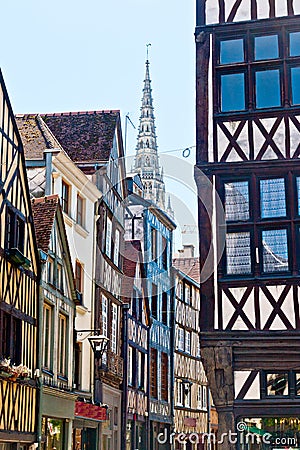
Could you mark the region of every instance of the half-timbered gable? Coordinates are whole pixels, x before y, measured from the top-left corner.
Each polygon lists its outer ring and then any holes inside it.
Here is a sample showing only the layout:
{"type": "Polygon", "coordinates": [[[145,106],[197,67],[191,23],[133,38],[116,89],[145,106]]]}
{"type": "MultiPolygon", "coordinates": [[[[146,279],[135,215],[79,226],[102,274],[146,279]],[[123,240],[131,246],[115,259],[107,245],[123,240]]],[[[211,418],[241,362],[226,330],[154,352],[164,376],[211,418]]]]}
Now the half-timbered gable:
{"type": "Polygon", "coordinates": [[[71,259],[63,217],[58,195],[53,195],[32,200],[33,214],[38,246],[41,254],[42,269],[41,286],[41,322],[42,326],[41,339],[41,365],[43,385],[41,418],[42,422],[42,441],[46,447],[66,443],[71,444],[69,436],[74,418],[75,403],[76,395],[69,393],[73,390],[74,374],[74,329],[76,305],[77,300],[71,259]],[[57,401],[60,401],[60,409],[57,408],[57,401]],[[56,434],[50,431],[56,427],[56,434]]]}
{"type": "MultiPolygon", "coordinates": [[[[221,409],[230,403],[232,407],[220,419],[220,423],[232,428],[234,420],[240,415],[253,423],[251,408],[256,401],[255,412],[260,429],[266,416],[295,416],[299,407],[296,380],[300,359],[293,356],[299,329],[299,185],[299,134],[300,15],[299,2],[291,0],[199,1],[197,5],[196,45],[197,49],[197,164],[196,179],[199,191],[199,216],[201,269],[206,273],[201,291],[203,354],[216,405],[221,409]],[[219,370],[223,371],[226,381],[220,390],[219,370]],[[284,390],[277,390],[277,382],[282,379],[284,390]],[[231,369],[217,363],[222,359],[231,369]],[[225,341],[226,345],[220,350],[220,343],[225,341]],[[218,357],[212,353],[218,347],[218,357]]],[[[276,433],[272,427],[268,431],[276,433]]]]}
{"type": "Polygon", "coordinates": [[[126,448],[135,448],[139,445],[147,449],[148,412],[149,392],[148,373],[149,351],[149,333],[150,321],[148,299],[146,293],[146,284],[142,248],[141,242],[137,240],[125,241],[124,250],[122,296],[124,303],[128,303],[129,308],[127,313],[126,322],[127,331],[123,334],[127,336],[127,340],[124,344],[126,355],[126,360],[123,395],[124,395],[124,401],[127,397],[127,407],[126,416],[124,420],[124,432],[126,426],[126,448]]]}
{"type": "Polygon", "coordinates": [[[1,139],[0,162],[0,212],[1,216],[0,243],[0,329],[1,336],[0,343],[0,447],[4,442],[9,450],[14,443],[20,442],[25,446],[36,442],[38,401],[38,394],[36,381],[34,377],[38,364],[38,287],[39,279],[38,258],[28,186],[22,145],[3,79],[0,72],[0,131],[1,139]]]}

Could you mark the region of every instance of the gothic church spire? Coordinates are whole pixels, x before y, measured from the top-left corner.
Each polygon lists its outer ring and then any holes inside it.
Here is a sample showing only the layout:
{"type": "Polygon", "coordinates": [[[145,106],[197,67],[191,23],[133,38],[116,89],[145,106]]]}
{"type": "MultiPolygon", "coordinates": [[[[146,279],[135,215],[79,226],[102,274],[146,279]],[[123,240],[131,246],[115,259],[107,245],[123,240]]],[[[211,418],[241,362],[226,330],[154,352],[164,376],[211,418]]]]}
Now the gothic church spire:
{"type": "Polygon", "coordinates": [[[133,170],[139,174],[142,180],[144,187],[144,194],[145,198],[153,201],[159,207],[165,211],[165,185],[163,179],[163,172],[159,165],[159,160],[157,148],[157,141],[155,129],[155,123],[153,103],[149,65],[149,61],[147,58],[146,63],[146,72],[144,82],[142,102],[140,119],[135,160],[133,170]]]}

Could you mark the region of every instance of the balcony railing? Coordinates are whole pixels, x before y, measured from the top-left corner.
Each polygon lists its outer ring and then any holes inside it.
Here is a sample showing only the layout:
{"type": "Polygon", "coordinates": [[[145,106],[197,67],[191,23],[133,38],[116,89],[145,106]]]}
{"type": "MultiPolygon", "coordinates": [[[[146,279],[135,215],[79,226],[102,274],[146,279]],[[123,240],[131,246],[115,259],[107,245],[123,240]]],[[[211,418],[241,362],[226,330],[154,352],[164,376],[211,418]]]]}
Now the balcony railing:
{"type": "Polygon", "coordinates": [[[104,356],[102,362],[101,370],[102,368],[102,370],[111,374],[119,378],[123,378],[123,358],[109,350],[108,350],[104,356]]]}

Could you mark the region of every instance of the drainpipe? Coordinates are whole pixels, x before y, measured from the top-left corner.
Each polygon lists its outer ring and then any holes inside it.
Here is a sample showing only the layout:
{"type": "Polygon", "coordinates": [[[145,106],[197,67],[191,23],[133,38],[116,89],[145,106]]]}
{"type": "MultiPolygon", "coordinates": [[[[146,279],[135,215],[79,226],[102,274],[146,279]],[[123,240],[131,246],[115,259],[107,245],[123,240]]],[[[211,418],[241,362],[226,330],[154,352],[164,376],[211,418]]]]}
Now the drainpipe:
{"type": "Polygon", "coordinates": [[[122,304],[123,320],[123,347],[122,351],[123,363],[123,368],[122,399],[122,417],[123,419],[121,427],[122,431],[121,436],[121,448],[126,450],[126,440],[127,418],[127,412],[128,390],[127,386],[128,370],[127,364],[128,360],[128,316],[129,304],[125,303],[126,304],[122,304]]]}
{"type": "Polygon", "coordinates": [[[211,441],[210,437],[211,429],[211,409],[210,394],[210,390],[208,387],[207,392],[207,431],[209,438],[207,444],[207,450],[210,450],[211,448],[211,441]]]}

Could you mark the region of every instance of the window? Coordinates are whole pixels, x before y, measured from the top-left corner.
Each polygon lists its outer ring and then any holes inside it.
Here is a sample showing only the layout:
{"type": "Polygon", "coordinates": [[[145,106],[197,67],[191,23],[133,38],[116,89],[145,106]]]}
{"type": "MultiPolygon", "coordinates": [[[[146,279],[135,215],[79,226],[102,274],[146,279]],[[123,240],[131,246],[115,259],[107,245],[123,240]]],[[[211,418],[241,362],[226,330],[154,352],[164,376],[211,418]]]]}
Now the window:
{"type": "Polygon", "coordinates": [[[202,408],[202,386],[200,385],[198,385],[197,394],[197,409],[201,410],[202,408]]]}
{"type": "Polygon", "coordinates": [[[183,300],[183,283],[180,281],[177,286],[177,295],[180,300],[183,300]]]}
{"type": "Polygon", "coordinates": [[[77,207],[76,222],[83,227],[84,227],[85,223],[85,201],[78,193],[77,195],[77,207]]]}
{"type": "Polygon", "coordinates": [[[162,295],[162,323],[166,325],[168,325],[168,294],[165,292],[163,292],[162,295]]]}
{"type": "Polygon", "coordinates": [[[288,373],[266,373],[266,392],[267,396],[288,396],[289,394],[289,390],[288,373]]]}
{"type": "Polygon", "coordinates": [[[185,331],[185,352],[190,354],[191,352],[191,333],[189,331],[185,331]]]}
{"type": "Polygon", "coordinates": [[[129,344],[128,349],[128,361],[127,365],[128,371],[128,383],[131,387],[133,384],[133,349],[129,344]]]}
{"type": "Polygon", "coordinates": [[[250,236],[250,232],[231,232],[226,234],[226,271],[227,275],[234,275],[238,274],[240,275],[247,274],[251,274],[251,259],[250,236]]]}
{"type": "Polygon", "coordinates": [[[52,320],[53,310],[51,306],[47,304],[44,304],[43,313],[43,367],[44,367],[51,370],[52,368],[52,348],[53,344],[52,337],[52,320]]]}
{"type": "Polygon", "coordinates": [[[158,319],[158,303],[157,286],[154,284],[152,284],[152,288],[151,305],[151,312],[152,316],[154,319],[158,319]]]}
{"type": "Polygon", "coordinates": [[[58,325],[58,373],[61,375],[65,376],[66,374],[66,363],[68,351],[67,346],[67,318],[64,314],[59,314],[58,325]]]}
{"type": "Polygon", "coordinates": [[[141,352],[138,352],[138,388],[142,390],[146,389],[145,388],[146,381],[145,378],[146,378],[145,373],[145,354],[141,352]]]}
{"type": "Polygon", "coordinates": [[[56,283],[56,287],[62,292],[64,292],[64,279],[63,266],[59,263],[57,263],[57,270],[56,283]]]}
{"type": "Polygon", "coordinates": [[[240,111],[245,110],[245,77],[244,73],[235,73],[231,74],[227,74],[221,75],[221,112],[240,111]]]}
{"type": "Polygon", "coordinates": [[[289,56],[293,57],[298,56],[300,56],[300,32],[293,32],[289,34],[289,41],[290,47],[289,56]]]}
{"type": "Polygon", "coordinates": [[[300,59],[300,30],[284,32],[281,26],[277,32],[269,35],[263,34],[259,35],[248,33],[243,36],[229,38],[225,40],[216,40],[216,48],[219,57],[215,67],[219,102],[218,108],[219,113],[240,112],[247,110],[282,107],[285,100],[285,105],[300,105],[300,59]],[[286,72],[290,74],[288,83],[283,83],[283,76],[286,72]],[[285,45],[287,40],[289,45],[285,45]]]}
{"type": "Polygon", "coordinates": [[[206,410],[207,408],[207,388],[206,386],[202,386],[202,409],[206,410]]]}
{"type": "Polygon", "coordinates": [[[300,373],[297,373],[295,374],[296,378],[296,395],[299,396],[300,394],[300,373]]]}
{"type": "Polygon", "coordinates": [[[223,64],[229,64],[243,62],[244,60],[244,40],[242,39],[231,39],[229,40],[221,41],[220,46],[220,63],[223,64]]]}
{"type": "Polygon", "coordinates": [[[263,264],[263,272],[267,273],[274,272],[280,272],[289,270],[288,259],[288,252],[287,233],[287,229],[274,229],[270,230],[262,230],[262,242],[263,264]]]}
{"type": "Polygon", "coordinates": [[[12,364],[18,365],[21,363],[22,355],[22,321],[9,314],[2,311],[1,313],[2,317],[2,327],[1,331],[2,337],[2,356],[5,358],[11,358],[12,364]]]}
{"type": "Polygon", "coordinates": [[[192,294],[191,290],[191,286],[186,283],[185,284],[185,290],[184,288],[185,294],[185,303],[190,304],[191,304],[192,294]]]}
{"type": "Polygon", "coordinates": [[[238,181],[234,182],[229,182],[224,184],[225,192],[225,216],[227,221],[245,221],[249,220],[250,215],[249,208],[249,183],[246,181],[238,181]]]}
{"type": "Polygon", "coordinates": [[[265,108],[277,107],[281,106],[280,81],[280,73],[279,69],[274,70],[256,71],[256,107],[260,109],[265,108]]]}
{"type": "Polygon", "coordinates": [[[2,330],[2,343],[1,341],[2,346],[1,350],[1,354],[3,358],[9,358],[11,354],[10,348],[11,342],[11,317],[9,314],[2,312],[2,322],[1,326],[2,330]]]}
{"type": "Polygon", "coordinates": [[[69,185],[64,181],[62,181],[62,195],[61,199],[62,203],[62,210],[67,214],[71,213],[70,212],[70,189],[71,191],[70,185],[69,185]]]}
{"type": "Polygon", "coordinates": [[[151,397],[156,398],[157,398],[157,386],[158,388],[157,378],[158,374],[157,373],[157,350],[151,347],[150,352],[150,393],[151,397]]]}
{"type": "Polygon", "coordinates": [[[201,350],[200,339],[198,335],[196,336],[197,350],[196,356],[199,358],[201,357],[201,350]]]}
{"type": "Polygon", "coordinates": [[[157,261],[157,230],[153,228],[151,228],[151,255],[152,261],[157,261]]]}
{"type": "Polygon", "coordinates": [[[184,406],[189,408],[190,406],[191,408],[191,396],[192,384],[190,382],[186,382],[183,384],[184,388],[184,406]]]}
{"type": "Polygon", "coordinates": [[[168,243],[165,237],[162,236],[162,265],[163,269],[167,270],[168,268],[168,243]]]}
{"type": "Polygon", "coordinates": [[[50,284],[54,285],[54,260],[50,257],[48,257],[47,264],[47,282],[50,284]]]}
{"type": "Polygon", "coordinates": [[[114,254],[113,261],[116,266],[119,266],[119,262],[120,248],[120,232],[117,228],[115,231],[114,249],[114,254]]]}
{"type": "Polygon", "coordinates": [[[83,267],[81,263],[77,260],[76,259],[75,266],[75,282],[76,288],[79,293],[83,293],[83,267]]]}
{"type": "Polygon", "coordinates": [[[299,105],[300,103],[300,67],[294,67],[292,68],[291,69],[291,78],[292,98],[292,104],[295,105],[299,105]]]}
{"type": "Polygon", "coordinates": [[[106,227],[106,238],[105,251],[106,255],[110,258],[111,257],[112,237],[112,220],[108,217],[107,216],[106,227]]]}
{"type": "Polygon", "coordinates": [[[162,351],[161,356],[161,399],[165,401],[168,401],[168,355],[162,351]]]}
{"type": "Polygon", "coordinates": [[[254,47],[255,51],[255,60],[258,61],[260,60],[275,59],[279,57],[279,53],[278,36],[276,35],[267,35],[265,36],[261,36],[255,37],[254,47]]]}
{"type": "Polygon", "coordinates": [[[107,299],[103,294],[102,297],[102,334],[107,337],[108,337],[108,307],[107,303],[108,303],[107,299]]]}
{"type": "Polygon", "coordinates": [[[5,248],[8,249],[16,248],[22,253],[24,252],[24,248],[25,226],[25,221],[12,210],[11,208],[7,207],[6,214],[6,223],[5,244],[5,248]]]}
{"type": "Polygon", "coordinates": [[[184,329],[180,327],[179,326],[177,330],[178,342],[178,350],[184,351],[185,350],[185,346],[184,344],[185,342],[184,329]]]}
{"type": "Polygon", "coordinates": [[[260,194],[261,216],[262,218],[281,217],[286,216],[286,203],[285,186],[285,182],[284,178],[278,178],[274,179],[268,179],[260,180],[260,194]]]}
{"type": "Polygon", "coordinates": [[[176,400],[176,404],[180,406],[183,406],[183,383],[181,381],[177,381],[176,384],[176,400]]]}
{"type": "Polygon", "coordinates": [[[111,347],[111,351],[115,353],[117,353],[118,332],[118,307],[116,304],[112,304],[112,324],[111,347]]]}

